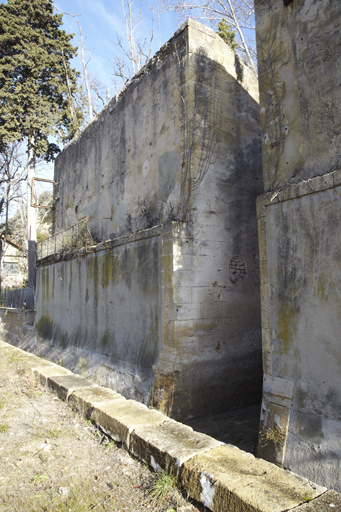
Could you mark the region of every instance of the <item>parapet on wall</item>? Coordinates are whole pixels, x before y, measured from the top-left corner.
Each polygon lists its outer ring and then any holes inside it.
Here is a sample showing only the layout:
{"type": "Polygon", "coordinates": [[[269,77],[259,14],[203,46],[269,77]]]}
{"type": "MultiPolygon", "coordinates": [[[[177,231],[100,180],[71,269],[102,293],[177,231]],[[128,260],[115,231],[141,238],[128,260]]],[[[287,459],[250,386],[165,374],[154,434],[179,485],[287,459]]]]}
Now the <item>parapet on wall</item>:
{"type": "Polygon", "coordinates": [[[98,245],[92,254],[54,262],[41,262],[38,271],[36,327],[43,347],[70,367],[96,374],[97,380],[124,394],[153,405],[177,418],[205,415],[256,402],[261,394],[261,367],[259,273],[255,200],[262,189],[257,79],[212,30],[189,20],[83,133],[60,154],[55,165],[57,203],[55,225],[57,230],[71,226],[79,215],[93,217],[97,238],[106,242],[98,245]]]}
{"type": "Polygon", "coordinates": [[[255,2],[262,124],[264,184],[268,193],[258,198],[258,213],[260,249],[263,360],[264,376],[261,426],[260,455],[323,485],[341,491],[341,352],[340,343],[341,321],[341,238],[340,171],[341,139],[340,36],[341,6],[339,2],[303,0],[293,0],[286,7],[282,1],[259,0],[255,2]]]}

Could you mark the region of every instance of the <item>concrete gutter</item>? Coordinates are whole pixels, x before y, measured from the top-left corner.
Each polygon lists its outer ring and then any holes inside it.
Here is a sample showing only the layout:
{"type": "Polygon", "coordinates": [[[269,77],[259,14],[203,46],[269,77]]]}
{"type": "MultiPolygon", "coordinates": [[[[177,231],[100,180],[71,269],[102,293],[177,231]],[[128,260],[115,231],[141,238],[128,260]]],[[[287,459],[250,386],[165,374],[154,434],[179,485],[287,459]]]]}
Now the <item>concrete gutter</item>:
{"type": "Polygon", "coordinates": [[[109,389],[101,387],[82,377],[54,363],[49,362],[0,340],[0,350],[12,351],[24,358],[42,385],[54,392],[85,417],[92,420],[96,425],[116,441],[122,443],[129,453],[148,464],[155,470],[162,469],[178,475],[179,483],[190,496],[203,504],[214,512],[281,512],[292,510],[299,512],[341,512],[341,495],[311,482],[306,479],[247,453],[231,445],[224,444],[206,435],[196,432],[191,428],[175,421],[155,410],[149,409],[144,405],[133,400],[129,400],[109,389]]]}

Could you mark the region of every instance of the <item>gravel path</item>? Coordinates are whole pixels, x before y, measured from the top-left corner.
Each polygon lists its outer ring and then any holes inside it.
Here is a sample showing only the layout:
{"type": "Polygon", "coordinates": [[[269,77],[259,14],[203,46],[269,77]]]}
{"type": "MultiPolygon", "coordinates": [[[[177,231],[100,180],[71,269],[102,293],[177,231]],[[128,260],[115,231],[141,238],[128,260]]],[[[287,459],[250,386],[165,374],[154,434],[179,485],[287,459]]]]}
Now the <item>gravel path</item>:
{"type": "Polygon", "coordinates": [[[92,424],[76,414],[63,402],[38,384],[28,366],[26,358],[11,349],[1,347],[0,358],[0,512],[85,512],[89,511],[132,512],[147,510],[159,512],[197,512],[205,510],[188,503],[174,485],[174,479],[168,475],[152,473],[145,465],[134,460],[121,448],[96,429],[92,424]]]}

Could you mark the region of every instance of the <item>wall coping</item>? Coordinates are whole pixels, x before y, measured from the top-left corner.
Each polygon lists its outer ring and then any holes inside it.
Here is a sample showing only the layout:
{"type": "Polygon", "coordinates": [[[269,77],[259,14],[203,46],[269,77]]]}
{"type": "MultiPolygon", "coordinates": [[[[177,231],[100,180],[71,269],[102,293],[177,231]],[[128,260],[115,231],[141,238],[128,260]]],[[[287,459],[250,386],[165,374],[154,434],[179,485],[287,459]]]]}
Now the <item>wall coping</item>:
{"type": "Polygon", "coordinates": [[[257,198],[257,218],[259,219],[265,216],[265,207],[278,203],[320,192],[341,185],[341,170],[338,170],[305,180],[299,183],[289,184],[284,188],[269,192],[263,194],[257,198]]]}

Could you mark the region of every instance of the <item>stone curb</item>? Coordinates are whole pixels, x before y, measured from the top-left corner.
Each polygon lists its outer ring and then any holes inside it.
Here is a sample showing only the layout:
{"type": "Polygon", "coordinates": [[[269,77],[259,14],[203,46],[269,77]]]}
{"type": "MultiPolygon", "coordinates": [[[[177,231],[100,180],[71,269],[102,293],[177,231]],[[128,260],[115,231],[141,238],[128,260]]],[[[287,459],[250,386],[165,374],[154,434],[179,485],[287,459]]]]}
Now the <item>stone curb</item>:
{"type": "Polygon", "coordinates": [[[39,382],[71,405],[81,414],[89,419],[116,441],[121,442],[132,455],[147,463],[156,470],[165,470],[177,475],[182,486],[189,496],[199,501],[214,512],[284,512],[290,510],[301,512],[321,512],[330,511],[341,512],[341,495],[314,484],[306,479],[283,469],[230,445],[226,445],[206,435],[195,432],[189,427],[173,420],[155,410],[148,409],[145,405],[125,398],[109,389],[101,387],[82,377],[54,363],[46,361],[0,340],[0,349],[16,353],[31,368],[39,382]]]}

